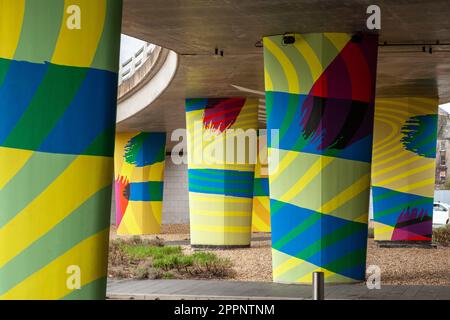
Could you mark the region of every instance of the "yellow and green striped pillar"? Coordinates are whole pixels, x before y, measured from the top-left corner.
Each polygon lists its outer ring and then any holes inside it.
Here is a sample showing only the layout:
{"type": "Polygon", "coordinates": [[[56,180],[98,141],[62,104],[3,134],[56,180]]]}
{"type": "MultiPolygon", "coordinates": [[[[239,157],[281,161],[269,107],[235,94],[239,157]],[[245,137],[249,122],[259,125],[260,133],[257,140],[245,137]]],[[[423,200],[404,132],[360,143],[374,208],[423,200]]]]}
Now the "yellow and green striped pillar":
{"type": "Polygon", "coordinates": [[[188,151],[188,174],[191,244],[195,247],[231,247],[250,246],[251,237],[253,188],[257,138],[258,118],[258,103],[257,99],[237,98],[206,98],[204,99],[186,99],[186,108],[187,139],[188,151]],[[249,139],[247,146],[239,146],[239,139],[249,139]],[[252,160],[250,146],[254,147],[254,156],[252,160]]]}
{"type": "Polygon", "coordinates": [[[0,0],[0,299],[104,299],[106,292],[107,260],[113,163],[118,64],[119,58],[122,0],[0,0]]]}
{"type": "Polygon", "coordinates": [[[372,169],[372,187],[374,218],[374,237],[376,241],[412,243],[432,243],[432,221],[435,183],[436,147],[439,102],[437,98],[423,97],[393,97],[376,99],[372,169]]]}
{"type": "Polygon", "coordinates": [[[166,132],[135,132],[133,133],[117,133],[115,147],[115,191],[116,219],[117,235],[134,235],[159,234],[161,230],[162,214],[163,188],[166,148],[166,132]]]}
{"type": "Polygon", "coordinates": [[[292,34],[295,43],[284,43],[282,35],[265,37],[263,41],[268,132],[274,129],[279,130],[279,141],[273,141],[269,132],[268,139],[269,155],[278,154],[279,162],[274,164],[269,156],[269,181],[272,239],[273,279],[278,282],[301,283],[311,283],[313,271],[323,271],[327,283],[363,281],[365,276],[366,250],[374,107],[377,52],[377,35],[354,35],[343,33],[314,33],[309,34],[292,34]]]}

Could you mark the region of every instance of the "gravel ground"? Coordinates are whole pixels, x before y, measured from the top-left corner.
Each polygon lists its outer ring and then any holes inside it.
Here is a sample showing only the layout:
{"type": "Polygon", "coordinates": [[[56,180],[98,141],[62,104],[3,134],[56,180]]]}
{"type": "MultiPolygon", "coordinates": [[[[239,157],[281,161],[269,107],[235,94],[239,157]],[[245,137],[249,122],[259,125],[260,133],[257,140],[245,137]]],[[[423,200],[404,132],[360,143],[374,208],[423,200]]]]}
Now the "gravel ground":
{"type": "MultiPolygon", "coordinates": [[[[450,247],[440,247],[433,249],[409,248],[378,248],[373,239],[369,239],[368,246],[367,265],[378,265],[381,269],[382,284],[407,285],[450,285],[450,247]]],[[[244,281],[272,281],[271,250],[271,241],[253,241],[251,248],[241,249],[217,250],[212,251],[221,257],[228,258],[232,261],[236,272],[236,276],[233,280],[244,281]]],[[[158,235],[158,237],[168,241],[181,240],[185,240],[189,239],[189,227],[186,225],[177,225],[175,226],[163,226],[163,234],[158,235]]],[[[111,237],[117,238],[112,228],[111,237]]],[[[255,234],[254,237],[259,237],[264,236],[264,234],[255,234]]],[[[190,247],[185,246],[183,250],[190,251],[190,247]]],[[[155,236],[144,236],[144,238],[154,238],[155,236]]]]}

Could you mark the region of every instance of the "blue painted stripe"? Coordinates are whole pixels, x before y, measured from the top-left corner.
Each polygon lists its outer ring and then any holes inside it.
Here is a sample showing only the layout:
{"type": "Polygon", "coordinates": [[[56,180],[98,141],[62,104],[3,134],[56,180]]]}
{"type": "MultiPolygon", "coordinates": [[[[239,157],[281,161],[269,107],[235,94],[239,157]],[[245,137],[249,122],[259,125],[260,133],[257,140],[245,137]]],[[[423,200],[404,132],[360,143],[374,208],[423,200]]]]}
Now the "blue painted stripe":
{"type": "Polygon", "coordinates": [[[253,195],[256,196],[269,196],[269,185],[268,178],[256,178],[254,182],[254,191],[253,195]]]}
{"type": "Polygon", "coordinates": [[[129,201],[162,201],[163,197],[163,181],[147,181],[149,182],[130,183],[129,188],[130,186],[130,192],[129,201]]]}
{"type": "Polygon", "coordinates": [[[433,214],[433,198],[400,192],[386,188],[373,186],[372,189],[374,216],[374,221],[389,225],[394,227],[397,223],[399,217],[403,210],[416,208],[420,214],[422,210],[430,216],[433,214]]]}
{"type": "MultiPolygon", "coordinates": [[[[108,71],[89,69],[87,76],[74,99],[64,113],[50,133],[39,147],[38,151],[53,153],[76,154],[83,154],[86,150],[99,135],[106,131],[115,131],[110,129],[115,125],[117,97],[116,99],[117,81],[117,74],[108,71]]],[[[112,147],[105,150],[106,154],[100,154],[107,156],[112,156],[113,152],[113,145],[112,147]]]]}
{"type": "Polygon", "coordinates": [[[191,169],[188,171],[189,181],[189,191],[210,194],[220,194],[239,197],[252,198],[253,196],[254,173],[252,171],[248,172],[228,170],[202,169],[191,169]]]}
{"type": "Polygon", "coordinates": [[[9,66],[9,70],[5,79],[0,88],[0,114],[5,115],[0,118],[0,144],[2,144],[26,110],[33,98],[40,84],[44,78],[49,64],[36,64],[27,62],[23,62],[11,60],[9,66]]]}
{"type": "Polygon", "coordinates": [[[202,98],[198,98],[200,99],[193,98],[195,99],[186,99],[185,109],[186,111],[187,112],[199,110],[202,110],[206,108],[207,100],[209,99],[202,98]]]}

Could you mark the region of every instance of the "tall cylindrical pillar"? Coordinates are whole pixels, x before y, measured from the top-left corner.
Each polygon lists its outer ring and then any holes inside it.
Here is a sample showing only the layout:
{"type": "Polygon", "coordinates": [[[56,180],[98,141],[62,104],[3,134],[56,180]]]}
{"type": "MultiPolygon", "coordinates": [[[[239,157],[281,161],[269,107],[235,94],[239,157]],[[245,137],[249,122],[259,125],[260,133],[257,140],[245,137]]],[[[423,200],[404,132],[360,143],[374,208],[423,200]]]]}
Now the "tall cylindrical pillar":
{"type": "Polygon", "coordinates": [[[115,191],[116,219],[117,235],[134,235],[159,234],[161,230],[162,214],[163,188],[166,148],[166,132],[136,132],[134,133],[119,133],[116,135],[115,154],[115,191]]]}
{"type": "Polygon", "coordinates": [[[188,167],[191,240],[193,246],[217,246],[221,247],[234,246],[249,246],[251,238],[251,227],[254,169],[256,160],[258,117],[258,103],[256,99],[236,98],[212,98],[207,99],[187,99],[186,104],[186,117],[188,136],[188,153],[189,163],[188,167]]]}
{"type": "Polygon", "coordinates": [[[394,98],[381,98],[376,100],[372,173],[372,186],[374,217],[374,236],[376,241],[397,241],[409,243],[418,241],[422,243],[432,242],[432,223],[435,177],[435,167],[438,109],[439,99],[423,97],[396,97],[394,98]]]}
{"type": "Polygon", "coordinates": [[[377,51],[377,35],[354,35],[342,33],[315,33],[309,34],[299,34],[264,37],[264,54],[269,156],[269,183],[271,210],[273,277],[276,282],[310,283],[314,271],[323,271],[327,283],[362,281],[365,276],[365,267],[373,124],[377,51]],[[279,141],[272,138],[271,130],[278,130],[279,141]],[[280,163],[274,163],[274,158],[276,153],[280,163]]]}
{"type": "Polygon", "coordinates": [[[0,0],[0,217],[0,299],[104,299],[106,294],[107,260],[110,217],[117,88],[122,0],[44,0],[40,1],[0,0]]]}

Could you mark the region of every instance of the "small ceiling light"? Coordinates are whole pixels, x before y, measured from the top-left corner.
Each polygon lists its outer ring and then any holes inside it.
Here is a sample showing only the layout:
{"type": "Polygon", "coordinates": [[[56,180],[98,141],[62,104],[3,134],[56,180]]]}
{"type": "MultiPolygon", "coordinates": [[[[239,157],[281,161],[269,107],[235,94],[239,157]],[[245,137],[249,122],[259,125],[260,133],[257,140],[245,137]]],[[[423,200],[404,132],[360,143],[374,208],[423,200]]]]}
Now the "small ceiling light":
{"type": "Polygon", "coordinates": [[[360,43],[362,40],[363,36],[360,34],[355,34],[351,37],[351,41],[354,43],[360,43]]]}
{"type": "Polygon", "coordinates": [[[283,45],[287,45],[294,44],[296,40],[294,35],[290,34],[291,35],[286,34],[284,35],[283,36],[282,41],[283,45]]]}

